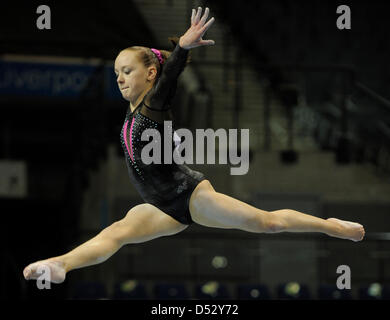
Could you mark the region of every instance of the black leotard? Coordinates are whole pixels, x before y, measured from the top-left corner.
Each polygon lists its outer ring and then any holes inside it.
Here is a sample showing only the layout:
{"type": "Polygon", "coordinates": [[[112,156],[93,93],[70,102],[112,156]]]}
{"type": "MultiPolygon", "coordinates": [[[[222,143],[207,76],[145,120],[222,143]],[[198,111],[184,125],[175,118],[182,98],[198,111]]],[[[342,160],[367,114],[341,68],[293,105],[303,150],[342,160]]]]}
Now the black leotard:
{"type": "MultiPolygon", "coordinates": [[[[205,175],[197,171],[191,170],[186,164],[177,164],[173,161],[169,164],[164,164],[164,120],[170,120],[167,110],[170,108],[170,104],[175,92],[178,77],[183,70],[188,54],[188,50],[181,48],[178,43],[172,53],[162,66],[161,76],[150,91],[144,97],[142,101],[132,113],[128,108],[120,136],[125,155],[129,175],[132,182],[144,201],[153,205],[183,224],[193,224],[189,209],[189,202],[192,192],[201,180],[206,179],[205,175]],[[162,164],[143,164],[141,157],[141,151],[144,146],[150,143],[150,141],[141,141],[142,131],[149,128],[153,128],[159,130],[161,137],[162,164]]],[[[172,151],[175,147],[175,142],[171,135],[172,151]]]]}

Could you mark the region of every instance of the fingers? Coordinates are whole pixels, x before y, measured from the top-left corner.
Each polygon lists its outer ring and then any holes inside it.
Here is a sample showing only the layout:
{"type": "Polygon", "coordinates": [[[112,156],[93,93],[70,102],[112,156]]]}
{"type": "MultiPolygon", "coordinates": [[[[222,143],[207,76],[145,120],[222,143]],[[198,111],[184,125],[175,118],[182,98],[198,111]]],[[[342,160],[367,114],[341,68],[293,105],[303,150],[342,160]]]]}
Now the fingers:
{"type": "Polygon", "coordinates": [[[202,28],[201,30],[202,34],[203,35],[209,28],[215,20],[213,16],[202,28]]]}
{"type": "Polygon", "coordinates": [[[215,45],[215,41],[213,40],[203,40],[199,43],[204,46],[208,46],[215,45]]]}
{"type": "Polygon", "coordinates": [[[192,9],[191,21],[191,25],[197,25],[199,22],[199,25],[203,28],[200,30],[204,33],[211,25],[215,20],[215,18],[213,17],[205,24],[206,21],[209,15],[209,9],[210,8],[206,7],[203,17],[200,19],[202,8],[200,7],[198,7],[198,11],[197,11],[194,9],[192,9]]]}
{"type": "Polygon", "coordinates": [[[202,46],[215,45],[215,41],[213,40],[203,40],[201,39],[204,34],[210,27],[215,21],[215,18],[213,16],[206,24],[206,21],[209,15],[209,9],[210,8],[206,7],[203,15],[201,18],[202,11],[202,7],[198,7],[198,9],[192,9],[191,18],[191,26],[196,26],[196,28],[194,29],[189,29],[195,31],[198,36],[199,34],[200,41],[198,42],[198,46],[200,45],[202,46]]]}
{"type": "Polygon", "coordinates": [[[200,21],[200,17],[202,12],[202,8],[200,7],[198,7],[198,10],[194,20],[194,24],[196,24],[200,21]]]}
{"type": "Polygon", "coordinates": [[[191,21],[191,25],[195,24],[194,23],[194,22],[196,11],[195,9],[192,9],[191,21]]]}
{"type": "Polygon", "coordinates": [[[207,18],[209,14],[209,9],[210,8],[206,7],[204,14],[200,21],[200,24],[201,26],[205,23],[207,18]]]}

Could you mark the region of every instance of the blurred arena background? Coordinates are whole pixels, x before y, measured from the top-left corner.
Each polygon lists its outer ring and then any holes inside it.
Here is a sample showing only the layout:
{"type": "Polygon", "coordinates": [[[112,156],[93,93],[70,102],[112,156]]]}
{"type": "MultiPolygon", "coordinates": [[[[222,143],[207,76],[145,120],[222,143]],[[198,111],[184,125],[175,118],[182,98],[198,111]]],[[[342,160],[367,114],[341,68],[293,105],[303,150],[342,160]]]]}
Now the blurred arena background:
{"type": "Polygon", "coordinates": [[[52,30],[37,30],[36,23],[38,2],[20,3],[7,1],[0,14],[0,102],[0,191],[2,263],[0,277],[2,299],[390,299],[390,92],[389,1],[345,1],[352,11],[352,30],[339,30],[336,26],[338,1],[318,1],[267,0],[251,1],[129,0],[124,1],[66,2],[50,1],[52,30]],[[125,215],[132,206],[142,202],[128,178],[119,136],[128,103],[121,98],[116,85],[113,63],[121,48],[137,45],[172,50],[167,37],[183,35],[189,26],[191,9],[208,6],[216,21],[204,38],[215,40],[216,46],[192,49],[193,62],[180,77],[174,105],[177,126],[191,129],[222,128],[250,129],[250,170],[245,176],[230,176],[230,165],[192,165],[193,169],[203,171],[217,190],[266,210],[290,208],[323,218],[334,217],[359,222],[366,227],[366,239],[358,243],[315,234],[253,234],[235,230],[219,230],[193,225],[180,234],[124,247],[105,263],[70,272],[65,282],[48,290],[38,290],[35,281],[25,281],[21,271],[29,263],[69,251],[125,215]],[[351,268],[351,290],[336,290],[337,267],[345,264],[351,268]]]}

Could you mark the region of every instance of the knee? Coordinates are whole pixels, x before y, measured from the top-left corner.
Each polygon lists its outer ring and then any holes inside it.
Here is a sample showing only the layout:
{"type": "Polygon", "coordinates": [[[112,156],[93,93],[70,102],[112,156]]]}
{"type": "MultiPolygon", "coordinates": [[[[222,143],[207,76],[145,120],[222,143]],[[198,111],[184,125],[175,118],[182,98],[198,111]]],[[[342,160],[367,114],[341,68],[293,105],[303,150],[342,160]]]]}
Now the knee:
{"type": "Polygon", "coordinates": [[[273,233],[282,232],[286,230],[286,224],[282,217],[280,216],[276,213],[272,212],[268,212],[269,215],[268,220],[267,227],[268,225],[268,231],[269,233],[273,233]]]}
{"type": "Polygon", "coordinates": [[[129,237],[129,236],[134,234],[137,227],[139,227],[137,216],[142,213],[142,217],[148,214],[153,215],[153,206],[147,203],[142,204],[136,205],[129,210],[126,214],[124,218],[115,222],[108,227],[102,231],[105,235],[112,240],[122,243],[126,241],[129,237]]]}
{"type": "Polygon", "coordinates": [[[133,215],[138,211],[137,206],[136,205],[135,207],[131,208],[122,219],[115,222],[110,225],[101,231],[100,234],[106,238],[112,240],[121,241],[125,236],[126,233],[127,235],[128,224],[126,223],[127,219],[133,215]]]}
{"type": "Polygon", "coordinates": [[[265,212],[254,217],[256,218],[251,219],[251,228],[255,228],[255,232],[271,233],[275,233],[284,231],[286,228],[284,221],[279,217],[272,212],[265,212]]]}

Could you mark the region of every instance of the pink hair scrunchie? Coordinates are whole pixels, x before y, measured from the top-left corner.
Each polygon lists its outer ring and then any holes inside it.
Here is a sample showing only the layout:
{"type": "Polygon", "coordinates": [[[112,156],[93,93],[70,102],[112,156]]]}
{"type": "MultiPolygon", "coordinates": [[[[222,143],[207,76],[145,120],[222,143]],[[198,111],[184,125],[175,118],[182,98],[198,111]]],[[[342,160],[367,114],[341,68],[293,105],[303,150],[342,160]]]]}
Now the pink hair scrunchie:
{"type": "Polygon", "coordinates": [[[164,60],[162,56],[160,51],[156,49],[152,48],[151,49],[153,52],[157,57],[161,65],[162,64],[164,63],[164,60]]]}

